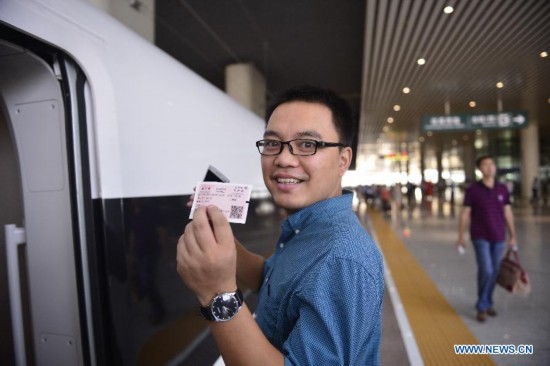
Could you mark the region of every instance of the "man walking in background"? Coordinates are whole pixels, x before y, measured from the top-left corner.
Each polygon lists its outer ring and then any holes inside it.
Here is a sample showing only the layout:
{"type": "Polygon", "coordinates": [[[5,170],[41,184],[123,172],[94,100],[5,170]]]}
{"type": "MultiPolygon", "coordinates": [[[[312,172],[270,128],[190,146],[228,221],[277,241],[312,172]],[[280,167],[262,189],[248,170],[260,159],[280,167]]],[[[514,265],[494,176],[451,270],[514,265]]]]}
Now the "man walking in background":
{"type": "Polygon", "coordinates": [[[464,234],[469,221],[470,223],[470,235],[475,251],[478,268],[477,280],[478,290],[478,298],[476,304],[478,322],[484,322],[488,316],[497,316],[493,301],[493,294],[500,265],[506,245],[506,230],[508,230],[508,246],[515,249],[516,243],[514,221],[510,203],[509,191],[505,185],[496,181],[496,166],[491,156],[482,156],[476,160],[476,166],[482,174],[482,179],[470,185],[466,191],[463,208],[459,220],[459,229],[457,247],[465,247],[464,234]]]}

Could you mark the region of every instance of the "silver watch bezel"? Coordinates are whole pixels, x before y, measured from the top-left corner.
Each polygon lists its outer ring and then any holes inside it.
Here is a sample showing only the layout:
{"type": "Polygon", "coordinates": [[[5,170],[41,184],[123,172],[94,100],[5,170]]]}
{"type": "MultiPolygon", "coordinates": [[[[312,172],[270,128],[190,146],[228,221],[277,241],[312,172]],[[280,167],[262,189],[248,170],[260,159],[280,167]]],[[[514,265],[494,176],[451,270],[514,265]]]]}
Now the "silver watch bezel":
{"type": "Polygon", "coordinates": [[[208,312],[211,316],[211,320],[217,322],[225,322],[230,320],[234,318],[237,314],[242,306],[243,302],[243,298],[242,293],[239,297],[239,290],[233,292],[227,292],[221,293],[215,296],[206,308],[208,312]],[[215,311],[216,302],[220,300],[226,302],[233,301],[236,307],[234,312],[226,317],[222,317],[217,315],[215,311]]]}

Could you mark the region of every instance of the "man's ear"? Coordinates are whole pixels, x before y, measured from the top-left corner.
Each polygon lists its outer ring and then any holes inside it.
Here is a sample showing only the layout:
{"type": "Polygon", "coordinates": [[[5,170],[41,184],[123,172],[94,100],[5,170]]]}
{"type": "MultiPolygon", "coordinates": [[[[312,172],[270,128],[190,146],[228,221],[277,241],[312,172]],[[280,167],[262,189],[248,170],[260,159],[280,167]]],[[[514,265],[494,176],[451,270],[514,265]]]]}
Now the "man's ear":
{"type": "Polygon", "coordinates": [[[344,147],[340,153],[339,170],[339,176],[343,176],[350,166],[353,154],[351,147],[344,147]]]}

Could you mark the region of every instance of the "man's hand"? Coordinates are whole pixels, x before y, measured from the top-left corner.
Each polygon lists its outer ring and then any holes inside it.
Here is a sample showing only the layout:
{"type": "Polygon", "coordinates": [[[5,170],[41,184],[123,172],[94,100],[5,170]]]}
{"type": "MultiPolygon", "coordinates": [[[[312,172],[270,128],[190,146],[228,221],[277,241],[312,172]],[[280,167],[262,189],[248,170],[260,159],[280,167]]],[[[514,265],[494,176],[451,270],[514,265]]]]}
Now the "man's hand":
{"type": "Polygon", "coordinates": [[[179,239],[177,249],[177,269],[180,276],[189,289],[194,292],[202,305],[207,305],[217,293],[236,291],[236,268],[237,254],[233,235],[230,225],[219,209],[214,206],[197,208],[194,213],[193,221],[186,226],[184,233],[179,239]]]}
{"type": "Polygon", "coordinates": [[[470,218],[471,208],[467,206],[463,206],[459,217],[458,236],[457,242],[456,243],[456,247],[459,252],[461,252],[460,247],[465,248],[464,231],[465,233],[468,222],[470,218]]]}
{"type": "Polygon", "coordinates": [[[515,250],[517,250],[517,245],[515,233],[515,229],[514,218],[511,207],[508,203],[507,205],[504,206],[504,215],[505,219],[506,227],[508,230],[508,237],[507,244],[508,248],[515,250]]]}
{"type": "Polygon", "coordinates": [[[459,238],[456,243],[456,249],[460,254],[464,254],[465,250],[465,244],[464,239],[461,239],[459,238]]]}
{"type": "Polygon", "coordinates": [[[507,244],[508,248],[514,250],[518,250],[517,243],[515,237],[509,237],[507,244]]]}

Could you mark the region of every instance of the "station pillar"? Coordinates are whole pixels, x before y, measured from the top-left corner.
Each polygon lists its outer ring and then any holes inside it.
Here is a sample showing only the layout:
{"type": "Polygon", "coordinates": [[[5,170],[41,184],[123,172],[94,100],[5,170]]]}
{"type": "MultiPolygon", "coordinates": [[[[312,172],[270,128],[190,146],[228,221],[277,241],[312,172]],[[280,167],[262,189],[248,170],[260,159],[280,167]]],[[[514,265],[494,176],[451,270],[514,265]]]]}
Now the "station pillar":
{"type": "Polygon", "coordinates": [[[155,43],[155,0],[118,1],[102,0],[88,0],[88,2],[93,4],[100,9],[114,17],[145,39],[152,43],[155,43]]]}
{"type": "Polygon", "coordinates": [[[462,146],[463,152],[463,165],[465,176],[465,181],[469,183],[475,182],[476,180],[475,172],[476,168],[475,164],[476,158],[475,153],[475,149],[473,141],[465,141],[462,146]]]}
{"type": "Polygon", "coordinates": [[[535,118],[535,114],[530,113],[530,119],[528,127],[522,129],[520,133],[521,145],[521,197],[524,202],[529,200],[531,193],[531,186],[534,178],[539,176],[539,171],[540,160],[539,151],[539,140],[538,123],[535,118]]]}
{"type": "Polygon", "coordinates": [[[265,113],[266,103],[266,82],[264,77],[252,63],[237,63],[226,66],[225,71],[225,90],[227,94],[243,106],[263,118],[265,113]]]}

